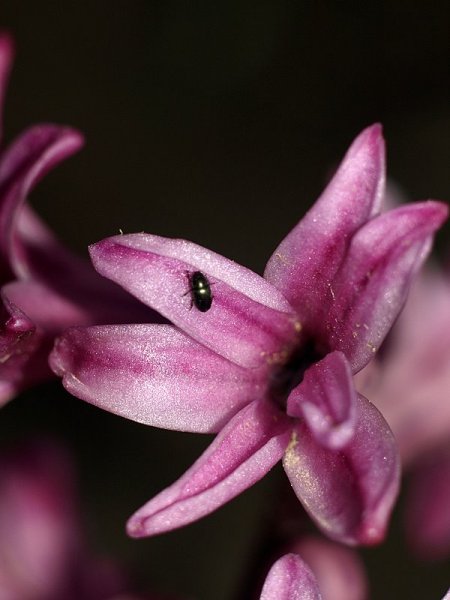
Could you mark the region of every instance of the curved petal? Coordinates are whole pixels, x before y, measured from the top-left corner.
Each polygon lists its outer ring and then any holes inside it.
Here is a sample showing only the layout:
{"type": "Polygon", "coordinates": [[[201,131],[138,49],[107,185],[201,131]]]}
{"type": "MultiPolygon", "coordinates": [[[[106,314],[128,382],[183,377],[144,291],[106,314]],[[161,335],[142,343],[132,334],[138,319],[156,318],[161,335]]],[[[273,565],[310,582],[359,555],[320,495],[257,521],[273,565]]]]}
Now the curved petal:
{"type": "Polygon", "coordinates": [[[310,569],[301,559],[298,555],[291,553],[283,556],[274,563],[269,572],[265,581],[261,595],[259,600],[320,600],[322,599],[316,579],[310,569]]]}
{"type": "Polygon", "coordinates": [[[328,536],[338,541],[349,544],[375,544],[383,539],[389,515],[399,488],[399,458],[392,433],[380,413],[368,400],[359,395],[357,402],[357,423],[354,437],[342,451],[333,451],[319,445],[304,423],[297,425],[283,460],[283,465],[295,492],[307,511],[322,531],[328,536]]]}
{"type": "Polygon", "coordinates": [[[381,126],[376,124],[364,130],[355,140],[348,151],[336,173],[321,196],[298,224],[281,243],[268,261],[264,277],[282,292],[299,314],[313,329],[326,313],[328,304],[332,299],[329,287],[346,253],[350,239],[357,229],[379,210],[384,188],[384,142],[382,137],[381,126]]]}
{"type": "Polygon", "coordinates": [[[23,311],[32,322],[42,328],[49,335],[56,335],[68,327],[81,323],[89,322],[90,320],[84,309],[75,302],[57,294],[40,283],[32,281],[15,281],[2,287],[2,291],[8,298],[12,302],[23,311]]]}
{"type": "Polygon", "coordinates": [[[323,343],[330,348],[343,351],[352,366],[353,372],[357,372],[369,362],[381,344],[403,306],[413,277],[424,261],[429,251],[433,234],[447,217],[448,207],[440,202],[427,201],[398,208],[382,215],[361,228],[353,238],[344,263],[333,284],[333,301],[322,329],[323,343]]]}
{"type": "Polygon", "coordinates": [[[2,140],[3,128],[3,115],[4,101],[8,82],[14,56],[14,44],[11,36],[6,33],[2,32],[0,34],[0,144],[2,140]]]}
{"type": "Polygon", "coordinates": [[[336,450],[345,446],[353,435],[356,422],[356,391],[354,387],[351,371],[343,353],[339,352],[334,352],[329,354],[323,359],[306,370],[303,381],[288,396],[287,413],[291,416],[304,418],[309,428],[321,445],[336,450]]]}
{"type": "Polygon", "coordinates": [[[156,310],[199,342],[239,365],[254,368],[272,363],[285,355],[296,341],[300,326],[289,305],[277,290],[253,272],[212,252],[187,241],[166,239],[146,234],[132,234],[108,238],[91,247],[91,255],[95,268],[103,275],[118,283],[142,301],[156,310]],[[200,271],[208,280],[212,297],[211,309],[201,312],[193,305],[191,275],[200,271]]]}
{"type": "Polygon", "coordinates": [[[33,127],[20,136],[3,154],[0,169],[0,251],[9,262],[16,275],[26,276],[27,272],[27,263],[23,255],[24,251],[20,241],[16,239],[16,230],[15,223],[23,203],[28,193],[45,174],[60,162],[78,150],[83,145],[83,139],[80,133],[72,129],[53,125],[41,125],[33,127]]]}
{"type": "Polygon", "coordinates": [[[236,496],[259,480],[276,464],[283,454],[289,439],[291,425],[284,415],[270,404],[262,401],[252,403],[240,411],[226,426],[203,454],[181,478],[150,501],[135,513],[127,523],[127,533],[133,537],[142,537],[169,531],[192,522],[210,513],[236,496]]]}
{"type": "Polygon", "coordinates": [[[260,381],[255,371],[246,370],[224,359],[169,325],[119,325],[68,329],[56,343],[49,362],[55,372],[63,378],[63,384],[70,393],[106,410],[135,421],[159,427],[184,431],[203,432],[216,432],[237,412],[256,397],[261,396],[260,381]]]}
{"type": "Polygon", "coordinates": [[[355,550],[346,547],[340,544],[315,536],[307,536],[295,543],[292,549],[297,554],[307,563],[316,577],[323,600],[365,600],[368,596],[368,584],[362,561],[355,550]]]}
{"type": "Polygon", "coordinates": [[[2,290],[2,301],[0,305],[0,406],[28,385],[33,384],[48,377],[50,373],[46,359],[46,355],[49,349],[42,332],[36,329],[35,324],[16,306],[9,299],[2,290]]]}

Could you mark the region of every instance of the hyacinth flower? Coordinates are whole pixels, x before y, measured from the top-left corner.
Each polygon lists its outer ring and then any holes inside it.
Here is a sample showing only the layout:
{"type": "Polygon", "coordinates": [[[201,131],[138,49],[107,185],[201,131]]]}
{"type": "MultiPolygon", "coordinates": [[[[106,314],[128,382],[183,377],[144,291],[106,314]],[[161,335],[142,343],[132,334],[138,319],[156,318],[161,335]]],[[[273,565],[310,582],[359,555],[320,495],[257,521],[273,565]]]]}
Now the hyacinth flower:
{"type": "Polygon", "coordinates": [[[428,267],[418,278],[414,284],[404,309],[389,337],[385,348],[378,358],[357,375],[357,388],[369,396],[386,418],[396,437],[404,470],[410,472],[411,480],[406,499],[407,503],[406,517],[407,533],[412,548],[423,558],[444,558],[450,551],[450,327],[450,278],[436,268],[428,267]]]}
{"type": "MultiPolygon", "coordinates": [[[[143,596],[127,593],[128,585],[125,574],[112,560],[92,555],[86,542],[78,510],[72,465],[66,453],[56,444],[40,440],[15,448],[2,449],[0,457],[0,599],[8,600],[144,600],[143,596]]],[[[156,596],[151,595],[144,598],[157,600],[156,596]]]]}
{"type": "Polygon", "coordinates": [[[176,482],[137,511],[128,522],[128,533],[137,538],[178,528],[213,511],[262,478],[280,459],[296,495],[319,528],[329,537],[350,544],[372,544],[381,541],[398,488],[399,460],[392,433],[376,407],[355,391],[352,376],[371,360],[403,306],[411,280],[429,251],[433,233],[447,216],[447,206],[434,201],[411,204],[379,215],[384,189],[384,144],[379,124],[361,132],[320,198],[270,257],[263,277],[223,257],[187,241],[167,239],[143,233],[110,237],[90,247],[94,267],[173,323],[160,325],[105,326],[68,329],[57,342],[49,360],[69,392],[111,412],[149,425],[191,432],[220,433],[196,463],[176,482]]]}
{"type": "MultiPolygon", "coordinates": [[[[55,335],[70,325],[99,323],[132,322],[139,318],[151,320],[149,308],[143,313],[141,304],[135,301],[116,286],[98,276],[89,262],[76,257],[63,247],[27,204],[27,195],[46,173],[82,147],[83,136],[71,128],[48,124],[32,126],[0,152],[0,283],[1,287],[0,320],[0,405],[25,388],[52,375],[47,359],[55,335]]],[[[5,33],[0,38],[0,142],[3,103],[14,52],[12,39],[5,33]]]]}

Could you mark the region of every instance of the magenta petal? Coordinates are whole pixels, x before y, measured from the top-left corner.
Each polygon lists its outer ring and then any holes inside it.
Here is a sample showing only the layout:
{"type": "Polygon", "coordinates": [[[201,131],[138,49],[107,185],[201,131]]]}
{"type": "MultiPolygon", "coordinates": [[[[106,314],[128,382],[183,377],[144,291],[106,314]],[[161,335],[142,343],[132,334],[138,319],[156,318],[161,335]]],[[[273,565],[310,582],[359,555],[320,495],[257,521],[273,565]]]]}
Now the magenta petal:
{"type": "Polygon", "coordinates": [[[393,435],[383,417],[373,405],[362,396],[358,396],[356,405],[357,421],[354,437],[342,451],[333,451],[320,445],[303,422],[297,426],[283,460],[284,467],[295,492],[310,515],[324,533],[335,540],[350,544],[375,544],[383,538],[391,510],[398,491],[399,481],[399,459],[393,435]]]}
{"type": "Polygon", "coordinates": [[[70,393],[106,410],[133,420],[150,425],[183,431],[206,432],[217,432],[237,411],[260,395],[259,380],[255,371],[246,370],[232,363],[191,339],[170,325],[119,325],[113,326],[68,329],[56,343],[49,362],[58,375],[63,376],[63,383],[70,393]]]}
{"type": "Polygon", "coordinates": [[[269,572],[265,581],[261,595],[259,600],[321,600],[322,597],[319,591],[316,579],[308,566],[302,561],[298,555],[291,553],[283,556],[274,563],[269,572]]]}
{"type": "Polygon", "coordinates": [[[91,247],[91,255],[95,268],[103,275],[118,283],[142,301],[162,314],[196,340],[234,362],[242,366],[253,368],[280,360],[295,342],[300,326],[287,302],[276,289],[255,273],[221,256],[184,240],[172,240],[146,234],[133,234],[109,238],[91,247]],[[208,312],[200,312],[192,303],[190,275],[197,271],[203,273],[211,284],[212,304],[208,312]]]}
{"type": "Polygon", "coordinates": [[[27,384],[35,383],[49,374],[49,370],[43,353],[39,352],[43,341],[43,333],[36,330],[35,324],[3,293],[0,308],[0,406],[15,395],[27,384]]]}
{"type": "Polygon", "coordinates": [[[373,125],[362,132],[354,141],[333,178],[321,196],[305,216],[280,244],[268,262],[265,271],[265,278],[281,291],[304,320],[317,321],[321,314],[326,314],[325,298],[331,303],[332,297],[329,287],[345,255],[350,238],[360,226],[378,211],[384,189],[384,144],[380,125],[373,125]]]}
{"type": "Polygon", "coordinates": [[[345,446],[353,434],[356,421],[356,392],[354,388],[351,371],[343,353],[339,352],[334,352],[327,355],[324,359],[307,369],[302,382],[291,393],[288,399],[287,412],[290,416],[303,417],[307,425],[321,445],[336,450],[345,446]]]}
{"type": "Polygon", "coordinates": [[[16,275],[26,275],[26,267],[24,263],[23,250],[19,241],[15,239],[16,232],[15,221],[19,216],[20,209],[27,195],[36,184],[46,173],[60,162],[78,150],[84,142],[80,133],[72,129],[51,125],[40,125],[31,128],[19,137],[3,154],[0,169],[0,250],[9,260],[16,275]]]}
{"type": "Polygon", "coordinates": [[[128,522],[127,531],[133,537],[141,537],[165,532],[190,523],[210,513],[236,496],[262,478],[282,456],[288,442],[290,433],[290,423],[285,416],[269,403],[262,401],[256,401],[244,408],[229,422],[203,454],[181,478],[150,501],[135,513],[128,522]]]}
{"type": "Polygon", "coordinates": [[[425,259],[430,249],[432,235],[445,219],[448,212],[447,206],[438,202],[431,201],[404,206],[384,214],[366,224],[353,238],[345,261],[333,284],[333,301],[323,329],[323,335],[330,348],[343,351],[356,372],[368,363],[381,344],[396,318],[405,301],[413,277],[425,259]]]}
{"type": "Polygon", "coordinates": [[[2,140],[3,127],[3,108],[7,85],[12,65],[14,50],[14,44],[12,39],[7,33],[0,33],[0,144],[2,140]]]}

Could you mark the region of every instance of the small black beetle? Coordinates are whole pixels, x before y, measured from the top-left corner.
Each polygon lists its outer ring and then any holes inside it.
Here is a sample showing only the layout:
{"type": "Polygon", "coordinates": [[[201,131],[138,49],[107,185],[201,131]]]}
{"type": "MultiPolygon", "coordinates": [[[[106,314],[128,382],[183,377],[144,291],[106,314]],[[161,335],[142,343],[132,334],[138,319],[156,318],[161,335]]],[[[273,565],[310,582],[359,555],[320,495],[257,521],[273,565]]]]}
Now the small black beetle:
{"type": "Polygon", "coordinates": [[[199,271],[195,271],[189,275],[190,290],[192,303],[200,312],[206,312],[211,308],[213,297],[211,290],[211,285],[205,275],[199,271]]]}

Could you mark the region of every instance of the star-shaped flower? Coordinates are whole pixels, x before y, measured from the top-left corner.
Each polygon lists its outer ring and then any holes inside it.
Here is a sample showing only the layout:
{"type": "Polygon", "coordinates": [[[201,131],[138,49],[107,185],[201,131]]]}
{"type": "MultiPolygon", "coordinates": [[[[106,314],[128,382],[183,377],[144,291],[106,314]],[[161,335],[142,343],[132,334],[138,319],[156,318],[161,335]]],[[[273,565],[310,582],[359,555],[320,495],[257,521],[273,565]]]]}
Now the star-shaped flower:
{"type": "Polygon", "coordinates": [[[295,493],[321,530],[332,538],[349,544],[378,542],[382,538],[398,488],[399,464],[392,432],[377,409],[354,389],[352,376],[372,359],[402,307],[411,281],[430,248],[432,235],[447,216],[447,206],[431,201],[408,205],[379,215],[384,189],[384,146],[380,126],[375,125],[360,133],[319,200],[281,243],[267,263],[264,277],[193,243],[142,234],[115,236],[91,246],[91,257],[98,272],[116,282],[171,321],[173,325],[137,325],[70,329],[57,342],[50,361],[70,393],[115,413],[150,425],[186,431],[219,433],[208,449],[179,480],[147,503],[128,522],[128,533],[137,537],[159,533],[184,525],[208,514],[259,480],[280,458],[295,493]]]}

